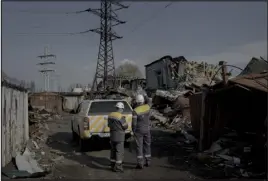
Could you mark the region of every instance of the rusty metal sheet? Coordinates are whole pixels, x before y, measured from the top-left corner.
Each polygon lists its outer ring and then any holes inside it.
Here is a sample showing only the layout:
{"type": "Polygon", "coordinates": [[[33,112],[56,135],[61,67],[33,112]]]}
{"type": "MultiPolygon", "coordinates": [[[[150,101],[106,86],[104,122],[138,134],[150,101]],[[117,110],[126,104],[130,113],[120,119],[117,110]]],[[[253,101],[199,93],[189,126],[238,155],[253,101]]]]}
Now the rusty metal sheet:
{"type": "Polygon", "coordinates": [[[63,100],[63,96],[61,96],[61,95],[49,92],[44,92],[46,93],[35,93],[31,95],[29,99],[32,106],[37,107],[43,107],[48,110],[56,112],[58,112],[58,113],[62,111],[63,100]]]}
{"type": "Polygon", "coordinates": [[[268,73],[263,73],[265,74],[253,74],[241,76],[236,77],[236,78],[229,80],[230,83],[240,84],[240,85],[251,88],[262,91],[267,92],[268,92],[268,73]]]}
{"type": "Polygon", "coordinates": [[[200,129],[200,122],[202,107],[202,93],[196,93],[198,94],[194,94],[189,97],[190,109],[191,121],[192,127],[194,131],[199,131],[200,129]]]}

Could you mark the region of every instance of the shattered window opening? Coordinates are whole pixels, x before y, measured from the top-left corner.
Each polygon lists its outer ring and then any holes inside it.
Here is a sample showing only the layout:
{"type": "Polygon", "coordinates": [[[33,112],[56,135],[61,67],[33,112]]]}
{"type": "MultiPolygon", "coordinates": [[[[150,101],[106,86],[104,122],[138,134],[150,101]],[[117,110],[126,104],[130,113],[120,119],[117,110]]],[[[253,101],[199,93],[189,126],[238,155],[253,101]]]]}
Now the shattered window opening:
{"type": "Polygon", "coordinates": [[[160,71],[156,71],[157,77],[158,86],[161,87],[163,87],[163,81],[162,78],[163,80],[162,72],[160,71]]]}
{"type": "MultiPolygon", "coordinates": [[[[96,114],[94,113],[103,113],[116,111],[116,110],[115,106],[118,101],[102,101],[100,102],[92,102],[90,108],[88,112],[88,114],[92,113],[96,114]]],[[[124,101],[119,101],[123,103],[125,108],[124,109],[124,113],[125,113],[131,112],[131,109],[128,104],[124,101]]]]}

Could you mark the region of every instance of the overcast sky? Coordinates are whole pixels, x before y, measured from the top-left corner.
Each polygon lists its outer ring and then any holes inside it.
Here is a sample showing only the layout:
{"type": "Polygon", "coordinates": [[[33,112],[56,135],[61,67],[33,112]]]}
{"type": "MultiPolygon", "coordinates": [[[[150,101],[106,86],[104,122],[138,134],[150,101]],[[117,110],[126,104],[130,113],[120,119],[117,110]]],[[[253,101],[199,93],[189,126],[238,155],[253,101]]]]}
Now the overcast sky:
{"type": "MultiPolygon", "coordinates": [[[[183,55],[189,60],[199,61],[204,60],[210,63],[217,63],[221,60],[225,60],[230,64],[237,65],[243,68],[252,56],[262,56],[267,57],[267,4],[263,2],[174,2],[170,6],[166,7],[170,2],[124,2],[125,5],[131,4],[129,8],[118,13],[121,20],[127,21],[127,23],[116,27],[116,32],[125,38],[113,42],[115,61],[117,65],[123,60],[128,59],[136,62],[143,72],[144,65],[166,55],[177,56],[183,55]]],[[[91,83],[95,72],[99,41],[99,35],[92,33],[82,35],[68,36],[58,35],[54,33],[66,33],[79,32],[99,27],[100,23],[98,17],[89,13],[64,15],[64,12],[70,12],[92,8],[99,8],[101,2],[54,2],[50,1],[44,2],[23,2],[2,2],[2,69],[8,75],[19,79],[34,80],[39,87],[43,87],[43,80],[36,65],[39,61],[36,57],[44,53],[44,46],[49,45],[51,53],[57,55],[56,64],[58,82],[63,87],[67,87],[73,83],[80,83],[84,84],[91,83]]]]}

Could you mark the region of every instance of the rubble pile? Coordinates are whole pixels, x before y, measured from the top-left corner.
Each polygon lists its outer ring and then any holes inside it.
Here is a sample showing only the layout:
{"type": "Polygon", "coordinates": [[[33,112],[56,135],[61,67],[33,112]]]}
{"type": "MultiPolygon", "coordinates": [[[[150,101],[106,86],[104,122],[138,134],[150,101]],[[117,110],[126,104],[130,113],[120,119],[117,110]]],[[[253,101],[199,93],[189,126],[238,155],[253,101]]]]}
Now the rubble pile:
{"type": "Polygon", "coordinates": [[[192,61],[187,61],[189,62],[183,62],[185,69],[183,73],[184,74],[178,74],[174,77],[175,81],[176,79],[177,85],[176,89],[182,91],[186,89],[193,90],[196,92],[200,91],[202,86],[205,85],[213,85],[218,82],[222,80],[218,65],[209,64],[205,62],[200,63],[192,61]]]}
{"type": "Polygon", "coordinates": [[[47,122],[49,121],[58,120],[56,119],[61,119],[61,116],[57,114],[50,112],[44,109],[36,109],[32,108],[28,113],[29,117],[29,121],[30,129],[29,128],[30,133],[30,137],[33,138],[40,138],[40,140],[43,134],[44,134],[46,129],[48,129],[47,122]]]}
{"type": "Polygon", "coordinates": [[[153,108],[151,116],[153,127],[164,127],[168,129],[173,129],[178,131],[187,130],[191,128],[190,116],[189,111],[189,102],[188,98],[184,97],[187,92],[188,91],[179,92],[181,91],[169,91],[157,90],[155,95],[152,101],[153,103],[153,108]]]}
{"type": "Polygon", "coordinates": [[[55,158],[60,157],[56,154],[51,152],[51,150],[46,144],[49,136],[49,132],[48,121],[55,121],[61,119],[61,116],[55,113],[50,112],[44,109],[33,108],[29,103],[28,113],[29,119],[29,134],[30,138],[26,144],[24,149],[22,153],[18,152],[14,158],[14,165],[10,165],[10,167],[5,169],[3,173],[6,177],[14,179],[15,178],[31,178],[44,177],[49,178],[51,174],[50,174],[53,169],[53,167],[56,163],[55,158]]]}
{"type": "Polygon", "coordinates": [[[264,162],[265,151],[264,146],[260,147],[259,145],[264,145],[265,140],[261,138],[254,134],[250,133],[246,133],[238,135],[235,131],[227,133],[211,145],[209,149],[201,153],[197,153],[197,160],[203,163],[208,167],[212,169],[215,169],[224,171],[226,177],[236,177],[259,178],[263,178],[265,175],[265,160],[264,162]]]}
{"type": "Polygon", "coordinates": [[[47,141],[49,137],[48,132],[49,134],[49,130],[48,123],[51,121],[55,121],[61,119],[62,119],[60,115],[50,112],[44,109],[31,109],[28,114],[29,114],[29,123],[30,127],[29,129],[30,135],[30,139],[28,143],[27,144],[27,148],[34,154],[33,156],[44,170],[51,170],[53,166],[56,163],[52,160],[59,156],[52,153],[51,152],[51,151],[46,144],[47,141]]]}
{"type": "Polygon", "coordinates": [[[238,133],[232,130],[226,129],[224,134],[210,146],[210,148],[202,152],[199,152],[197,146],[197,140],[190,134],[182,130],[180,134],[176,134],[175,140],[171,143],[166,142],[164,147],[168,147],[173,156],[170,158],[169,162],[177,168],[185,170],[202,179],[219,179],[236,178],[259,179],[264,179],[266,176],[265,156],[266,154],[264,144],[265,146],[265,138],[253,133],[238,133]]]}

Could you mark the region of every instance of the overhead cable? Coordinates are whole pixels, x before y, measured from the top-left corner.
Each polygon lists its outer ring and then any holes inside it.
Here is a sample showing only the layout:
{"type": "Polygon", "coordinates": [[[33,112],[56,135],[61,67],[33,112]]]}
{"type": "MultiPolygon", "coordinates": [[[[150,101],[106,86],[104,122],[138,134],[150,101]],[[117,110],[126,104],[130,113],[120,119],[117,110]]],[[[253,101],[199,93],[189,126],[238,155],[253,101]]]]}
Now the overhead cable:
{"type": "MultiPolygon", "coordinates": [[[[22,36],[38,35],[43,36],[65,36],[82,35],[93,31],[91,28],[90,30],[82,31],[83,32],[66,33],[15,33],[15,35],[22,36]]],[[[78,14],[86,12],[91,12],[96,15],[100,16],[100,9],[95,9],[87,8],[87,9],[79,11],[69,12],[65,12],[65,14],[78,14]]],[[[117,2],[118,1],[112,3],[116,5],[121,9],[129,7],[131,5],[126,6],[119,4],[119,1],[117,2]]],[[[121,24],[126,23],[123,21],[117,21],[117,23],[112,25],[113,26],[118,26],[116,25],[121,24]]],[[[114,16],[110,17],[114,20],[118,20],[117,19],[114,13],[114,16]]],[[[19,12],[24,12],[33,13],[33,11],[21,11],[19,12]]],[[[118,8],[117,10],[119,10],[118,8]]],[[[47,13],[49,13],[48,11],[47,13]]]]}
{"type": "Polygon", "coordinates": [[[21,36],[26,35],[37,35],[52,36],[70,36],[77,35],[81,35],[91,32],[91,30],[87,30],[85,31],[70,33],[15,33],[15,35],[23,35],[21,36]]]}
{"type": "Polygon", "coordinates": [[[166,6],[160,8],[156,11],[152,13],[150,17],[144,21],[141,21],[136,27],[131,30],[131,32],[133,32],[140,28],[146,24],[150,21],[151,21],[153,20],[161,14],[160,12],[162,12],[160,11],[169,7],[174,3],[172,2],[169,3],[165,5],[166,6]]]}
{"type": "Polygon", "coordinates": [[[69,14],[74,12],[68,12],[52,11],[48,11],[32,10],[7,10],[9,11],[5,11],[3,12],[12,13],[20,13],[35,14],[51,14],[56,15],[54,14],[59,14],[63,15],[64,14],[69,14]]]}

